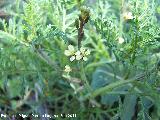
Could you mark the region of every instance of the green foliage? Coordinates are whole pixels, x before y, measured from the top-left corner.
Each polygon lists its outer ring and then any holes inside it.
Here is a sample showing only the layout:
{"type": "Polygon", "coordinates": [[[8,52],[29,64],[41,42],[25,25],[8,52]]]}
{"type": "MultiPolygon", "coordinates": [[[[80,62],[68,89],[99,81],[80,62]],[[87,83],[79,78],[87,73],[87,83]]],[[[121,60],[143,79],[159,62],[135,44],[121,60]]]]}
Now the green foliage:
{"type": "MultiPolygon", "coordinates": [[[[8,16],[0,18],[0,108],[0,113],[5,113],[10,115],[17,114],[17,119],[21,119],[18,113],[25,113],[29,115],[33,113],[41,115],[46,114],[54,115],[59,113],[59,120],[61,114],[75,114],[78,116],[73,120],[135,120],[158,120],[160,117],[160,65],[160,24],[159,2],[155,0],[133,0],[129,1],[123,0],[96,0],[42,0],[17,0],[12,3],[1,1],[0,5],[3,11],[8,16]],[[74,52],[69,55],[64,54],[70,44],[75,48],[74,52]],[[92,51],[85,53],[82,48],[92,51]],[[70,66],[67,70],[66,65],[70,66]]],[[[72,118],[64,118],[67,120],[72,118]]],[[[44,119],[40,117],[37,119],[44,119]]]]}

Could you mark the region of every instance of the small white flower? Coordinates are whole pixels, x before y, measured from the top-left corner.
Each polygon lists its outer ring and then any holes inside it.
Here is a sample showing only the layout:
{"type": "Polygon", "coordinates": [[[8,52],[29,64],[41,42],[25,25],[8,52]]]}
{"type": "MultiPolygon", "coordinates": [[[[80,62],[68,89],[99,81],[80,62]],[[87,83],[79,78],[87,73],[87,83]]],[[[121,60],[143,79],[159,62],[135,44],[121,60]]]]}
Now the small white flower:
{"type": "Polygon", "coordinates": [[[134,18],[131,12],[127,12],[123,14],[124,19],[126,20],[130,20],[134,18]]]}
{"type": "Polygon", "coordinates": [[[89,49],[85,51],[85,55],[89,55],[90,54],[90,50],[89,49]]]}
{"type": "Polygon", "coordinates": [[[64,71],[68,73],[72,71],[71,67],[68,65],[66,65],[64,71]]]}
{"type": "Polygon", "coordinates": [[[70,59],[71,62],[75,60],[75,56],[71,56],[70,59]]]}
{"type": "Polygon", "coordinates": [[[52,27],[52,25],[50,24],[46,26],[48,27],[46,28],[51,29],[52,27]]]}
{"type": "Polygon", "coordinates": [[[89,60],[88,59],[88,58],[84,56],[83,59],[85,61],[89,60]]]}
{"type": "Polygon", "coordinates": [[[81,60],[83,56],[81,55],[77,55],[76,58],[76,60],[81,60]]]}
{"type": "Polygon", "coordinates": [[[64,53],[66,56],[70,56],[74,55],[75,51],[74,46],[70,45],[68,46],[68,50],[65,50],[64,53]]]}
{"type": "Polygon", "coordinates": [[[68,48],[69,51],[74,52],[75,50],[74,51],[74,46],[73,45],[69,45],[68,48]]]}
{"type": "Polygon", "coordinates": [[[83,56],[82,56],[80,51],[78,51],[74,54],[76,55],[76,60],[78,60],[82,59],[83,56]]]}
{"type": "Polygon", "coordinates": [[[75,54],[76,56],[81,55],[81,52],[79,51],[78,50],[75,54]]]}
{"type": "Polygon", "coordinates": [[[118,38],[118,43],[120,44],[124,43],[124,39],[121,37],[118,38]]]}
{"type": "Polygon", "coordinates": [[[86,50],[85,48],[81,48],[80,50],[81,52],[82,58],[85,62],[86,61],[88,60],[87,56],[90,54],[90,50],[88,49],[86,50]]]}
{"type": "Polygon", "coordinates": [[[68,50],[65,50],[64,54],[67,56],[70,56],[71,54],[72,53],[68,50]]]}
{"type": "Polygon", "coordinates": [[[80,51],[83,55],[85,51],[85,48],[81,47],[80,50],[80,51]]]}

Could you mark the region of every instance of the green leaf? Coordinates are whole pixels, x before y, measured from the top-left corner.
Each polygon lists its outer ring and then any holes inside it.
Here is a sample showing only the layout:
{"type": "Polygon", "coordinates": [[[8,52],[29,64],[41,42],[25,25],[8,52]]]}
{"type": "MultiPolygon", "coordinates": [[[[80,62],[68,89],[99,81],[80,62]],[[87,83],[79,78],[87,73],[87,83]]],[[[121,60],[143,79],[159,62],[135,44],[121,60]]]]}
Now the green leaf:
{"type": "MultiPolygon", "coordinates": [[[[92,77],[91,88],[92,86],[93,90],[97,90],[97,89],[111,84],[119,80],[123,80],[123,78],[121,76],[124,74],[126,70],[124,66],[119,64],[115,62],[111,63],[108,62],[104,62],[102,67],[97,68],[95,72],[94,72],[92,77]]],[[[117,94],[107,93],[106,95],[102,95],[101,98],[101,103],[104,104],[111,105],[115,102],[119,100],[118,99],[119,95],[117,94]]],[[[118,92],[116,93],[124,92],[129,89],[127,85],[125,86],[119,86],[118,88],[114,88],[113,87],[112,92],[118,92]]],[[[93,64],[92,66],[94,66],[93,64]]]]}
{"type": "Polygon", "coordinates": [[[124,99],[124,100],[121,112],[120,116],[121,120],[132,120],[133,115],[134,117],[135,112],[135,108],[137,101],[137,96],[133,95],[126,95],[124,99]]]}

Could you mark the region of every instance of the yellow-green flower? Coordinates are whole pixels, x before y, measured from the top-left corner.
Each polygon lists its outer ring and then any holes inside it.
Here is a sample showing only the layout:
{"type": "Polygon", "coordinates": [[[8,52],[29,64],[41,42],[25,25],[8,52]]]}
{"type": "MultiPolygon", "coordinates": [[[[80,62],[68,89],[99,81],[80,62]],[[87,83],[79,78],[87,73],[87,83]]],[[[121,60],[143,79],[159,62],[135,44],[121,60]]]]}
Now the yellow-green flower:
{"type": "Polygon", "coordinates": [[[72,71],[71,67],[68,65],[66,65],[64,71],[68,73],[72,71]]]}

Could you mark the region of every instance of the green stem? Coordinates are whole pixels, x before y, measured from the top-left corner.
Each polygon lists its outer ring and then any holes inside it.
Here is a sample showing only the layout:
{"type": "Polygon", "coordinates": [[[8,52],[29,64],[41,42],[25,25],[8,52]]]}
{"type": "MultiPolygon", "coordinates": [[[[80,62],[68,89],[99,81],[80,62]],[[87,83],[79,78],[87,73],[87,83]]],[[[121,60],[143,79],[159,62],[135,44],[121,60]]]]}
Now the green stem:
{"type": "Polygon", "coordinates": [[[113,89],[120,86],[130,83],[135,82],[135,80],[125,80],[121,81],[118,81],[109,85],[106,86],[98,89],[91,93],[90,93],[84,97],[84,100],[89,98],[93,98],[99,95],[101,95],[105,94],[109,92],[113,89]]]}
{"type": "Polygon", "coordinates": [[[132,41],[133,47],[133,54],[131,60],[132,65],[133,64],[135,60],[138,46],[139,35],[138,37],[139,30],[139,26],[138,19],[136,16],[135,22],[136,32],[134,36],[135,36],[133,43],[132,41]]]}
{"type": "Polygon", "coordinates": [[[120,29],[120,37],[122,37],[123,29],[123,18],[124,6],[125,1],[123,0],[121,0],[121,4],[120,13],[120,27],[119,25],[120,29]]]}
{"type": "Polygon", "coordinates": [[[86,77],[85,70],[84,69],[83,62],[78,63],[80,64],[80,70],[81,78],[85,85],[90,92],[91,89],[89,83],[86,77]]]}

